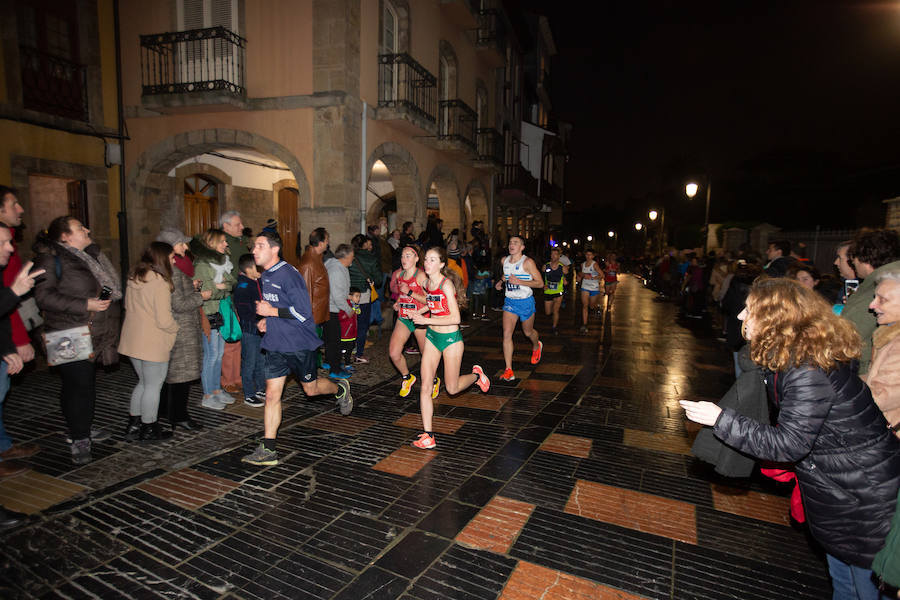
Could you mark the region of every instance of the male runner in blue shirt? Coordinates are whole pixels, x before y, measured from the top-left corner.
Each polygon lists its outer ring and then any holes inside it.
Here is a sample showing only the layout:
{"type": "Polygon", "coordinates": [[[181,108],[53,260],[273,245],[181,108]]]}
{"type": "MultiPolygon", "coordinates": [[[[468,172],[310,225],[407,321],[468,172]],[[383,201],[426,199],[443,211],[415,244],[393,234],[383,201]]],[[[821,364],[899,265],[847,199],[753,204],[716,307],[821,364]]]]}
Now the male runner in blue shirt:
{"type": "Polygon", "coordinates": [[[262,300],[257,303],[256,313],[262,317],[257,327],[265,334],[261,346],[266,352],[265,369],[266,375],[266,400],[264,412],[264,439],[256,450],[243,458],[244,462],[263,466],[278,465],[278,457],[275,445],[277,432],[282,416],[281,398],[287,375],[293,371],[306,395],[334,395],[342,415],[348,415],[354,406],[347,381],[334,382],[327,379],[317,379],[316,354],[321,342],[316,333],[309,293],[302,277],[294,267],[279,258],[282,240],[275,232],[263,232],[255,240],[253,254],[257,264],[264,271],[261,276],[262,300]]]}

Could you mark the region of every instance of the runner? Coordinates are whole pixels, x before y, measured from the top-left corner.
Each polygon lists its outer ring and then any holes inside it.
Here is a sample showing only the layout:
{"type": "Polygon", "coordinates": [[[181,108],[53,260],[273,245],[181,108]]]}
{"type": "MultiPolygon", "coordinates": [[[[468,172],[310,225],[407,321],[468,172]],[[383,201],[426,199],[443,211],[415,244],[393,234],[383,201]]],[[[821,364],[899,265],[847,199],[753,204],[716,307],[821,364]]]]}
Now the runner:
{"type": "MultiPolygon", "coordinates": [[[[399,396],[404,397],[409,395],[416,380],[415,376],[409,371],[403,350],[411,335],[415,336],[420,352],[425,346],[426,327],[416,327],[412,320],[413,314],[426,305],[426,296],[423,286],[426,280],[425,272],[418,268],[419,252],[414,246],[406,246],[401,253],[401,267],[392,273],[390,285],[391,290],[399,294],[393,308],[398,314],[389,345],[389,355],[394,365],[403,377],[399,396]]],[[[433,390],[433,397],[437,395],[433,390]]],[[[433,387],[439,388],[439,384],[433,387]]]]}
{"type": "Polygon", "coordinates": [[[559,312],[563,299],[565,280],[565,276],[569,271],[568,266],[561,264],[560,257],[560,250],[554,247],[550,251],[550,261],[543,266],[544,280],[544,306],[546,315],[552,315],[552,331],[554,336],[558,335],[558,328],[559,312]]]}
{"type": "Polygon", "coordinates": [[[585,261],[582,263],[581,272],[577,275],[581,285],[581,292],[582,314],[583,324],[580,331],[583,334],[588,334],[588,329],[587,325],[588,319],[589,309],[596,309],[601,297],[600,284],[600,280],[605,275],[598,264],[594,260],[594,254],[592,250],[585,250],[585,261]]]}
{"type": "MultiPolygon", "coordinates": [[[[479,365],[473,365],[471,374],[459,375],[464,346],[459,326],[460,316],[459,304],[465,302],[465,292],[457,275],[448,269],[446,251],[439,247],[432,247],[425,254],[424,267],[427,277],[424,287],[426,294],[426,307],[420,308],[413,316],[413,322],[417,325],[427,325],[426,342],[422,350],[420,373],[424,381],[434,377],[439,363],[443,356],[445,385],[448,394],[456,394],[475,384],[485,393],[490,389],[490,381],[479,365]],[[430,311],[430,317],[423,316],[425,311],[430,311]]],[[[420,402],[421,416],[424,430],[412,444],[416,448],[428,449],[437,446],[433,430],[433,394],[424,386],[420,386],[420,402]]]]}
{"type": "Polygon", "coordinates": [[[605,267],[603,271],[604,275],[604,287],[607,298],[606,309],[609,310],[612,305],[618,281],[617,276],[620,269],[619,263],[616,260],[617,256],[614,252],[607,255],[605,267]]]}
{"type": "Polygon", "coordinates": [[[531,364],[536,364],[541,360],[542,348],[538,332],[532,328],[536,311],[532,288],[543,288],[543,281],[534,261],[523,254],[525,243],[521,236],[510,236],[508,245],[509,255],[502,260],[503,277],[495,286],[499,290],[506,286],[505,302],[503,306],[503,351],[506,369],[500,378],[505,381],[513,381],[515,377],[512,367],[512,359],[514,347],[513,336],[517,319],[521,321],[523,332],[533,345],[531,364]]]}
{"type": "Polygon", "coordinates": [[[257,283],[261,283],[262,300],[257,303],[256,313],[263,317],[258,323],[258,328],[264,335],[261,346],[265,351],[266,401],[264,411],[264,438],[254,452],[241,458],[243,462],[263,466],[277,465],[276,436],[282,417],[281,398],[287,375],[293,372],[307,396],[333,395],[342,415],[348,415],[354,406],[347,381],[334,382],[326,379],[317,379],[317,350],[322,344],[316,333],[309,293],[302,277],[294,267],[279,258],[283,243],[276,232],[264,232],[256,238],[252,253],[258,265],[265,269],[257,283]]]}

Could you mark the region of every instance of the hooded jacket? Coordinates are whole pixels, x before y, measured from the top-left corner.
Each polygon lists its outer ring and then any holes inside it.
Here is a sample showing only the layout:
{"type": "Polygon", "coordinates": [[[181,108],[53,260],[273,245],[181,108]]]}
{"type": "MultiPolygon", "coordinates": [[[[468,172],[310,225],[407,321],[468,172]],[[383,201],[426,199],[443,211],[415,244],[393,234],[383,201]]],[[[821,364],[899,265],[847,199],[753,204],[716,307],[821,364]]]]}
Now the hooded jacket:
{"type": "Polygon", "coordinates": [[[715,435],[730,446],[763,460],[794,463],[811,532],[828,553],[849,564],[869,569],[876,553],[883,546],[895,508],[900,480],[900,441],[889,432],[884,416],[873,401],[870,390],[857,375],[857,363],[842,363],[829,372],[813,367],[796,367],[767,377],[768,391],[779,411],[777,427],[763,424],[738,414],[734,409],[723,409],[714,427],[715,435]]]}

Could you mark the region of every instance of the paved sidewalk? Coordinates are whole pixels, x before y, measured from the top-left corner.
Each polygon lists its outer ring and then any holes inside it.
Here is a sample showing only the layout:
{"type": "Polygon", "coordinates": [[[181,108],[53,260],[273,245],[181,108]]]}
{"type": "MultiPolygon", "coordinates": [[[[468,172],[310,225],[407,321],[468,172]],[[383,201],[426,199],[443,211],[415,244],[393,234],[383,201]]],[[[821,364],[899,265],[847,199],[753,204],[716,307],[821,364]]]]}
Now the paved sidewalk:
{"type": "Polygon", "coordinates": [[[544,358],[537,367],[529,364],[530,346],[520,332],[516,333],[515,383],[497,379],[503,368],[498,317],[465,330],[464,371],[477,361],[493,379],[488,395],[473,389],[452,399],[442,392],[436,410],[437,449],[426,452],[409,447],[420,428],[416,387],[410,398],[398,398],[399,378],[386,361],[388,332],[366,353],[374,360],[351,379],[357,408],[342,418],[331,400],[306,399],[295,383],[287,389],[278,467],[258,468],[239,462],[262,433],[262,410],[237,403],[222,413],[201,408],[194,388],[192,415],[207,426],[201,433],[178,432],[169,443],[151,446],[125,443],[121,437],[134,375],[128,367],[100,376],[96,423],[116,433],[110,442],[95,444],[95,462],[77,469],[70,463],[58,401],[59,379],[47,371],[30,374],[13,388],[4,411],[5,424],[17,442],[35,441],[43,447],[32,472],[0,481],[0,504],[30,514],[29,523],[0,535],[0,598],[274,598],[522,600],[543,599],[818,599],[831,597],[825,564],[788,517],[788,488],[758,477],[745,481],[723,480],[689,454],[691,439],[678,398],[719,398],[732,382],[731,359],[701,322],[676,323],[674,306],[656,302],[635,278],[623,278],[612,310],[592,319],[589,336],[579,336],[573,306],[568,306],[557,338],[540,314],[536,328],[544,334],[544,358]]]}

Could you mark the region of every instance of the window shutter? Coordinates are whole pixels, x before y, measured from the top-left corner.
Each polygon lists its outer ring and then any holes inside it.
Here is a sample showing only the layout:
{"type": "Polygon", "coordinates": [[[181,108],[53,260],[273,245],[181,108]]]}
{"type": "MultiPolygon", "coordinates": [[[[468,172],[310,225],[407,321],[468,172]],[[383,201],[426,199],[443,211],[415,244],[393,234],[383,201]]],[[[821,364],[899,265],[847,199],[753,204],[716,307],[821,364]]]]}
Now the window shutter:
{"type": "Polygon", "coordinates": [[[180,30],[187,30],[200,29],[204,27],[204,0],[181,0],[182,7],[181,16],[183,21],[179,25],[180,30]]]}

